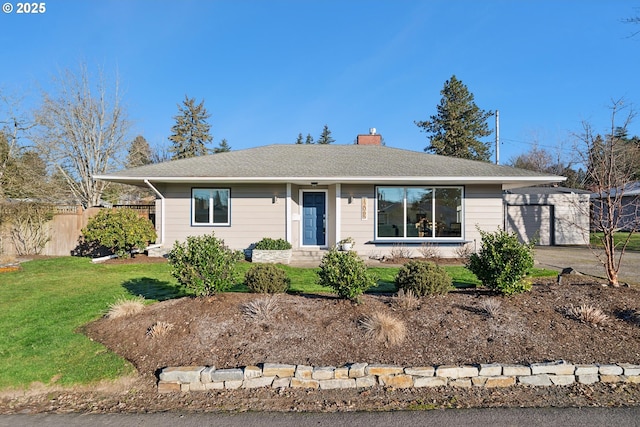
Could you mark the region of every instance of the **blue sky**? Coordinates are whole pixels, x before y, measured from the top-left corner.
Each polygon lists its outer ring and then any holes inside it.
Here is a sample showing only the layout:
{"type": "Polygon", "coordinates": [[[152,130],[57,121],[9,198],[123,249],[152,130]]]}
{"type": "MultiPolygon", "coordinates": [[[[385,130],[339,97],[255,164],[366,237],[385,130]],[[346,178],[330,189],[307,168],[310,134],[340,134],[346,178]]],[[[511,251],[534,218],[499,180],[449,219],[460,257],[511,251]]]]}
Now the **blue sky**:
{"type": "MultiPolygon", "coordinates": [[[[118,73],[129,115],[134,122],[130,136],[143,135],[151,145],[167,145],[178,103],[187,95],[206,102],[215,146],[225,137],[234,150],[275,143],[293,143],[299,133],[317,138],[326,123],[337,143],[348,144],[371,127],[376,127],[388,146],[421,151],[429,142],[414,122],[435,114],[444,82],[454,74],[471,90],[480,109],[500,111],[500,163],[530,149],[535,142],[551,151],[560,146],[566,156],[571,156],[571,134],[581,131],[581,121],[590,121],[598,131],[607,132],[610,100],[623,98],[630,104],[640,104],[640,36],[629,37],[640,25],[625,24],[620,21],[640,14],[640,2],[613,0],[460,1],[362,0],[226,0],[222,1],[72,0],[46,1],[46,12],[39,15],[16,14],[17,2],[11,0],[14,12],[0,14],[0,43],[2,50],[0,89],[23,95],[27,108],[37,105],[40,91],[49,89],[51,80],[63,69],[77,70],[81,62],[93,69],[102,68],[108,76],[118,73]]],[[[630,127],[631,135],[640,135],[640,117],[630,127]]]]}

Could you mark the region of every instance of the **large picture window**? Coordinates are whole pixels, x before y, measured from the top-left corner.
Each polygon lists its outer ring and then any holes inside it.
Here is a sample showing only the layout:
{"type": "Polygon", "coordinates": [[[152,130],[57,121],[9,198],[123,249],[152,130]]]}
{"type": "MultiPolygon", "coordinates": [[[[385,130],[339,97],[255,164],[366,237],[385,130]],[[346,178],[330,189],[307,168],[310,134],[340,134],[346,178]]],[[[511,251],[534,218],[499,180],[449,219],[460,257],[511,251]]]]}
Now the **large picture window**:
{"type": "Polygon", "coordinates": [[[194,188],[192,191],[192,218],[191,220],[193,225],[230,225],[229,209],[230,189],[194,188]]]}
{"type": "Polygon", "coordinates": [[[376,238],[392,240],[403,239],[416,239],[420,240],[440,238],[462,238],[463,201],[463,187],[397,187],[377,187],[377,209],[376,238]]]}

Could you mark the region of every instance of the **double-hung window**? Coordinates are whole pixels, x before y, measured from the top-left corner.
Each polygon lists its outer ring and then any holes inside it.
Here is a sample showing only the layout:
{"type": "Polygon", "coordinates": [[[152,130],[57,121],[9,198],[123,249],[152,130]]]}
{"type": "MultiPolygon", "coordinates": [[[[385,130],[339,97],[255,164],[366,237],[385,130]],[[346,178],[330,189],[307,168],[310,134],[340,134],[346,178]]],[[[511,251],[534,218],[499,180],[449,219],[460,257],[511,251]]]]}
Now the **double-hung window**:
{"type": "Polygon", "coordinates": [[[193,188],[192,191],[191,221],[192,225],[230,225],[230,211],[229,207],[230,197],[230,189],[210,188],[193,188]]]}
{"type": "Polygon", "coordinates": [[[380,186],[376,188],[377,194],[377,204],[376,239],[383,240],[399,240],[458,239],[462,238],[463,206],[463,187],[393,186],[386,187],[380,186]]]}

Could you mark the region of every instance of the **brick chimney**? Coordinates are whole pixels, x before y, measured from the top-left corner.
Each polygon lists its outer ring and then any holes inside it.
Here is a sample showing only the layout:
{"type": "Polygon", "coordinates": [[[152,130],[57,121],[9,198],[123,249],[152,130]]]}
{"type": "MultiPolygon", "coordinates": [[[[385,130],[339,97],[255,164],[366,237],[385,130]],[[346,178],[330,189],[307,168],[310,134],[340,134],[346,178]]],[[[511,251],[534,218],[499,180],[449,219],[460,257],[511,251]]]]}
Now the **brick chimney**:
{"type": "Polygon", "coordinates": [[[377,134],[375,128],[370,128],[369,133],[365,135],[361,134],[357,135],[357,139],[356,144],[359,145],[381,145],[381,135],[377,134]]]}

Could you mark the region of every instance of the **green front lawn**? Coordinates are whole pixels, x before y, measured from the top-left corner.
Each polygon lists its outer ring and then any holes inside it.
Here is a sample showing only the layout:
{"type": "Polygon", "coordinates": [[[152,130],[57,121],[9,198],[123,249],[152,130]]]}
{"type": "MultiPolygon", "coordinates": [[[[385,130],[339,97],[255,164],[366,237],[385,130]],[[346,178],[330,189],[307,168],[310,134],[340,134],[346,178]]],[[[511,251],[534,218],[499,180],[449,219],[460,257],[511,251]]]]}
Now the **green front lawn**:
{"type": "MultiPolygon", "coordinates": [[[[633,233],[626,250],[640,251],[640,233],[633,233]]],[[[591,244],[597,247],[602,247],[601,240],[603,233],[590,233],[590,240],[591,244]]],[[[619,232],[614,234],[614,242],[618,245],[622,244],[627,237],[628,237],[628,233],[619,232]]]]}
{"type": "MultiPolygon", "coordinates": [[[[52,259],[30,261],[23,264],[23,271],[0,273],[0,389],[11,387],[25,387],[34,382],[49,384],[55,382],[63,385],[92,383],[104,379],[113,379],[134,371],[133,366],[82,334],[82,326],[103,315],[111,304],[124,297],[143,296],[150,302],[165,300],[186,295],[171,276],[168,264],[93,264],[86,258],[61,257],[52,259]]],[[[292,282],[291,291],[303,293],[328,293],[332,290],[316,284],[316,269],[284,266],[292,282]]],[[[399,270],[395,268],[371,268],[379,279],[379,286],[371,291],[387,293],[395,292],[394,278],[399,270]]],[[[479,282],[466,268],[459,266],[446,266],[457,287],[475,286],[479,282]]],[[[246,292],[245,284],[239,283],[231,290],[235,292],[246,292]]],[[[535,271],[534,276],[555,275],[555,271],[535,271]]],[[[243,275],[252,264],[240,263],[240,271],[243,275]]]]}

